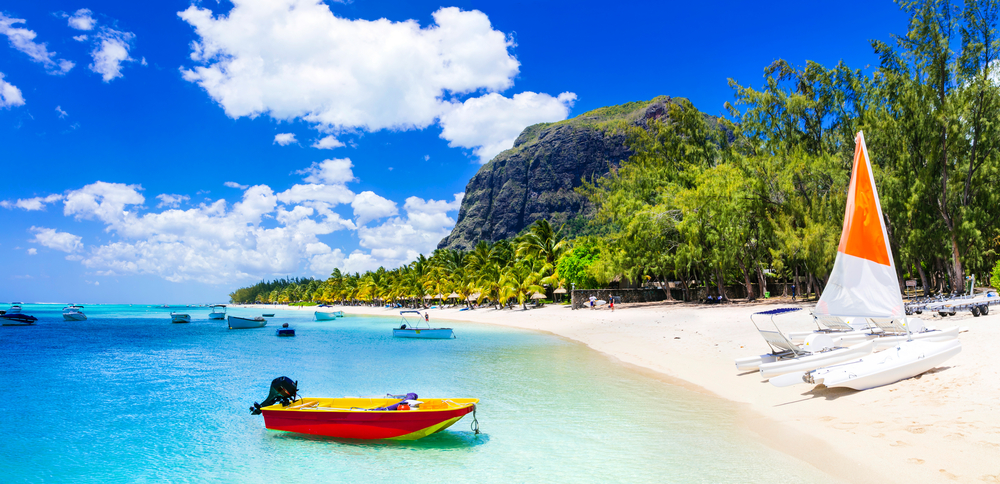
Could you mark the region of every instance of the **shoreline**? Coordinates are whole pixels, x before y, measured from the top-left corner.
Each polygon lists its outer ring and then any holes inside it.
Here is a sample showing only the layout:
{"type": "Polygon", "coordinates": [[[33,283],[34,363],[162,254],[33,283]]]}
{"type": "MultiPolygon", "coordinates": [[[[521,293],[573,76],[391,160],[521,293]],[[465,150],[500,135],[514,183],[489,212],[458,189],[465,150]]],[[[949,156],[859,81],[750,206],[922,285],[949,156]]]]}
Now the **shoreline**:
{"type": "MultiPolygon", "coordinates": [[[[447,320],[496,325],[548,332],[583,344],[630,366],[654,372],[662,381],[735,402],[740,409],[737,420],[760,437],[760,443],[807,463],[833,477],[850,482],[1000,482],[1000,463],[994,458],[1000,450],[1000,415],[993,411],[1000,396],[998,385],[979,385],[984,378],[1000,376],[1000,354],[991,348],[990,341],[1000,341],[1000,314],[974,318],[968,313],[948,318],[920,315],[928,324],[940,328],[961,325],[971,330],[961,335],[962,352],[938,368],[917,377],[862,392],[805,385],[777,388],[761,380],[756,372],[737,373],[733,359],[768,352],[768,348],[748,318],[751,313],[778,307],[797,306],[807,310],[778,320],[782,332],[814,330],[807,311],[816,304],[784,302],[711,306],[682,303],[655,303],[622,307],[572,310],[568,306],[554,305],[525,311],[484,308],[463,312],[455,308],[421,310],[429,313],[432,321],[447,320]]],[[[346,314],[396,316],[399,310],[362,306],[335,306],[346,314]]],[[[315,311],[315,306],[295,307],[275,305],[232,305],[236,307],[315,311]]]]}

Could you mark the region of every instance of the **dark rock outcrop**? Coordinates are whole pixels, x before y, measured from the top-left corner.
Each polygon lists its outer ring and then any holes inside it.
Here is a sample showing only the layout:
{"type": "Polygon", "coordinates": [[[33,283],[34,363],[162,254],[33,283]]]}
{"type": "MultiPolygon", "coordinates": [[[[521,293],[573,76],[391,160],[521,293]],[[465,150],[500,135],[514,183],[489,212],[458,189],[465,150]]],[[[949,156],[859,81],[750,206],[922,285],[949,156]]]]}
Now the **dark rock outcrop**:
{"type": "Polygon", "coordinates": [[[592,218],[594,210],[590,202],[575,190],[584,180],[605,175],[614,166],[632,156],[624,135],[609,128],[623,123],[644,125],[648,119],[662,117],[672,99],[662,96],[652,100],[598,109],[564,121],[530,126],[521,133],[512,148],[501,153],[482,167],[467,185],[456,224],[451,234],[439,243],[439,248],[462,249],[468,250],[481,240],[494,241],[513,237],[539,219],[546,219],[555,226],[592,218]]]}

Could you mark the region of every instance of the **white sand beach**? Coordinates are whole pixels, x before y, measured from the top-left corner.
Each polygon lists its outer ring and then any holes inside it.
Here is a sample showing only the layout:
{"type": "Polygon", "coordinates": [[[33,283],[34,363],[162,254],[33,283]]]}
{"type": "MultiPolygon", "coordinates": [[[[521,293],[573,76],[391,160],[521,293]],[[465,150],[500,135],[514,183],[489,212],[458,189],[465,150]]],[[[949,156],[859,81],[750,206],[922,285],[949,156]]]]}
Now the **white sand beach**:
{"type": "MultiPolygon", "coordinates": [[[[940,329],[957,325],[970,329],[961,335],[963,351],[944,365],[920,376],[883,387],[862,391],[798,385],[779,389],[761,380],[757,372],[737,373],[733,359],[768,352],[768,348],[749,320],[749,314],[790,304],[739,304],[716,306],[660,303],[647,305],[623,305],[613,312],[607,308],[572,310],[567,306],[553,305],[532,310],[454,309],[428,309],[431,321],[450,320],[492,324],[550,332],[588,345],[625,363],[655,371],[667,381],[739,403],[744,410],[741,420],[761,437],[761,442],[806,462],[831,475],[850,482],[1000,482],[1000,412],[995,412],[1000,396],[1000,314],[974,318],[968,313],[946,318],[924,313],[921,318],[940,329]]],[[[788,316],[778,321],[783,331],[804,331],[814,329],[806,310],[798,316],[788,316]]],[[[348,314],[397,315],[398,310],[352,306],[335,308],[348,314]]],[[[798,303],[805,309],[811,309],[815,303],[798,303]]]]}

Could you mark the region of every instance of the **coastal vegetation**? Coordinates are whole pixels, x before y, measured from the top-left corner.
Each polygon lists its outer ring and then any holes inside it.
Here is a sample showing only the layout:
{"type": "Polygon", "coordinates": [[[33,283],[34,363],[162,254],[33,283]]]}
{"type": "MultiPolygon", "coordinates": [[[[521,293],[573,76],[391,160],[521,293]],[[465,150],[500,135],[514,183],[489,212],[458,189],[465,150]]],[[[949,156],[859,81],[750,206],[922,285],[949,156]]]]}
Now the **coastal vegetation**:
{"type": "MultiPolygon", "coordinates": [[[[458,301],[524,305],[537,292],[552,298],[556,287],[602,287],[614,281],[638,286],[656,281],[677,281],[687,298],[692,285],[709,286],[726,298],[725,285],[743,284],[749,297],[759,297],[770,280],[797,280],[806,293],[820,293],[831,271],[840,235],[857,131],[865,132],[899,279],[917,279],[926,292],[962,292],[968,275],[987,282],[997,261],[1000,237],[1000,137],[1000,39],[996,28],[1000,13],[997,1],[969,1],[957,6],[943,1],[898,2],[909,17],[909,31],[888,42],[870,41],[880,64],[860,69],[841,63],[828,67],[811,61],[800,67],[779,59],[765,69],[764,85],[754,88],[730,79],[735,98],[722,118],[707,117],[684,98],[665,103],[665,113],[635,123],[625,119],[604,121],[600,128],[623,140],[631,156],[612,165],[607,175],[589,177],[576,191],[595,207],[589,230],[571,239],[543,218],[518,236],[493,242],[481,240],[470,250],[441,248],[402,267],[351,274],[336,272],[327,281],[299,280],[276,286],[277,281],[237,290],[231,296],[234,302],[357,301],[376,303],[454,296],[458,301]]],[[[642,102],[585,113],[580,118],[635,111],[642,102]]]]}

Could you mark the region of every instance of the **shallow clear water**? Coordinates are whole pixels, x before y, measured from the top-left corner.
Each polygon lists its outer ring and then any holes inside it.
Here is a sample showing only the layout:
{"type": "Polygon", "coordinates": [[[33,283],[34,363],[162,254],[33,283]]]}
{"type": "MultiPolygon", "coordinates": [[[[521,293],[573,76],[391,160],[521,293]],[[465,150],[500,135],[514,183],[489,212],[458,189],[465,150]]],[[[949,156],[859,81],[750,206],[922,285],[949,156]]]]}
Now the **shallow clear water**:
{"type": "MultiPolygon", "coordinates": [[[[735,408],[728,403],[656,380],[578,344],[551,335],[452,321],[458,340],[409,340],[390,337],[398,318],[352,317],[326,322],[311,322],[311,312],[279,311],[263,330],[227,330],[224,322],[207,320],[207,308],[176,309],[192,315],[191,324],[170,324],[167,308],[87,305],[88,322],[63,322],[59,305],[26,305],[24,312],[40,318],[34,327],[0,327],[0,380],[5,384],[0,409],[0,482],[389,482],[473,481],[482,482],[822,482],[830,479],[818,471],[755,442],[735,421],[735,408]],[[302,395],[326,397],[414,392],[426,397],[475,397],[481,400],[477,414],[482,434],[470,432],[471,415],[444,432],[416,441],[342,441],[265,430],[262,417],[249,415],[249,405],[266,397],[270,380],[284,374],[298,381],[302,395]],[[299,334],[293,338],[276,338],[274,329],[287,321],[299,334]]],[[[233,315],[259,315],[259,310],[230,309],[233,315]]]]}

